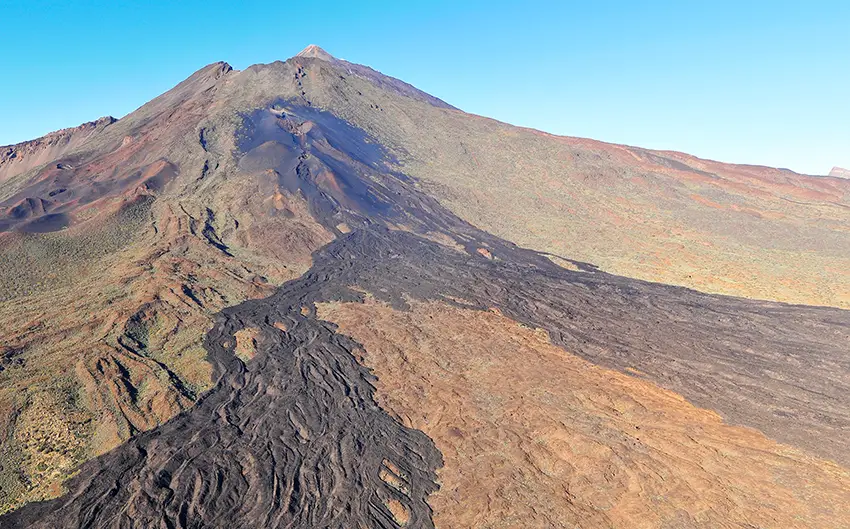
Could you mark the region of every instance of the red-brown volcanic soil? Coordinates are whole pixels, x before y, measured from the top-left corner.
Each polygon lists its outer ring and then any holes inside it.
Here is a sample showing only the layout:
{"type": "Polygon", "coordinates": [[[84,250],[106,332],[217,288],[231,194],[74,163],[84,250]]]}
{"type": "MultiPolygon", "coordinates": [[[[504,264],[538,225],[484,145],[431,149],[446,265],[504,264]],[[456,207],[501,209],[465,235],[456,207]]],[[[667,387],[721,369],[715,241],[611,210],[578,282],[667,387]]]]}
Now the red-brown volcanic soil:
{"type": "Polygon", "coordinates": [[[755,430],[725,425],[716,413],[692,406],[682,397],[638,378],[595,366],[551,344],[546,333],[526,327],[495,311],[470,310],[439,303],[412,302],[408,312],[373,302],[321,305],[318,317],[339,323],[340,330],[363,344],[361,359],[378,377],[376,400],[405,424],[431,436],[446,460],[438,475],[440,490],[428,498],[437,527],[728,527],[839,527],[849,517],[850,473],[825,460],[817,460],[789,446],[776,443],[755,430]]]}

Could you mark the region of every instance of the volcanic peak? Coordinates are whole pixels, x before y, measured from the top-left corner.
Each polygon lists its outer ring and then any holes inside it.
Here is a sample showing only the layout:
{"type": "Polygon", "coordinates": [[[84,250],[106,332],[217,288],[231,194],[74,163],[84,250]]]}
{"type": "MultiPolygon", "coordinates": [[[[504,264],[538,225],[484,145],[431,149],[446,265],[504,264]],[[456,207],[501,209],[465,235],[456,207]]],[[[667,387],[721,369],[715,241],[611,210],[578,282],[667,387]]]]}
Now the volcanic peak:
{"type": "Polygon", "coordinates": [[[320,47],[314,44],[310,44],[295,56],[302,57],[315,58],[331,62],[337,60],[333,56],[320,47]]]}

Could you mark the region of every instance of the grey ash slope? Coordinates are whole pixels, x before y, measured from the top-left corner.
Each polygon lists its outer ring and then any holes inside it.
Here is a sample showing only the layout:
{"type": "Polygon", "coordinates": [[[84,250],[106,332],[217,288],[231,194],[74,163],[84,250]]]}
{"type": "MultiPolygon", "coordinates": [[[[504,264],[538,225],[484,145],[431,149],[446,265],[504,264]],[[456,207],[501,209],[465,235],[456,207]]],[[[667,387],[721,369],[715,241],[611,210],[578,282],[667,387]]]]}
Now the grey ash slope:
{"type": "Polygon", "coordinates": [[[440,108],[455,109],[454,107],[436,97],[426,93],[403,81],[383,74],[367,66],[353,63],[334,57],[317,45],[310,45],[296,55],[296,57],[315,59],[321,60],[332,64],[339,68],[343,69],[349,74],[356,75],[367,80],[378,88],[391,91],[410,98],[423,101],[440,108]]]}

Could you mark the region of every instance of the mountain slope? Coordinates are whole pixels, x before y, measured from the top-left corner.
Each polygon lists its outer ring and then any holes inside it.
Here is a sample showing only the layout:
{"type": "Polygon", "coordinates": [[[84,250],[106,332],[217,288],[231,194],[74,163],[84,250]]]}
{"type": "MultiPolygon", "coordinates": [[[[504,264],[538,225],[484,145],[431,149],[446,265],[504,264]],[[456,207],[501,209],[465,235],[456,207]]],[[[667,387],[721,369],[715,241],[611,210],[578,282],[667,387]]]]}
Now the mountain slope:
{"type": "Polygon", "coordinates": [[[850,257],[845,249],[850,247],[850,183],[843,179],[804,176],[786,170],[725,164],[674,152],[657,152],[583,139],[559,137],[425,104],[413,104],[356,76],[347,76],[333,62],[304,58],[310,73],[302,79],[311,103],[336,113],[372,134],[394,153],[404,171],[417,179],[455,213],[483,229],[528,247],[595,264],[609,272],[724,294],[797,303],[850,307],[850,257]]]}
{"type": "Polygon", "coordinates": [[[59,158],[67,152],[78,149],[87,141],[96,136],[105,128],[116,121],[114,117],[104,117],[95,121],[86,123],[74,128],[60,130],[38,139],[10,146],[0,147],[0,182],[5,182],[17,175],[59,158]]]}
{"type": "Polygon", "coordinates": [[[846,297],[845,254],[847,188],[844,181],[552,136],[465,114],[401,82],[312,48],[287,61],[235,71],[223,63],[211,64],[162,96],[55,158],[21,172],[2,187],[3,328],[0,398],[5,436],[0,447],[0,500],[6,509],[62,494],[62,481],[87,459],[60,499],[26,506],[1,520],[2,527],[239,526],[478,526],[497,521],[526,526],[630,527],[639,519],[645,527],[840,527],[850,501],[846,347],[850,334],[848,311],[722,297],[606,273],[616,271],[717,291],[842,306],[846,297]],[[544,503],[531,510],[511,499],[521,492],[544,503]],[[702,259],[726,273],[700,277],[702,259]]]}
{"type": "Polygon", "coordinates": [[[274,181],[235,175],[226,144],[219,153],[209,152],[203,144],[216,141],[214,96],[232,69],[222,63],[208,66],[171,91],[110,126],[77,150],[16,177],[15,185],[3,185],[8,223],[0,238],[3,247],[0,288],[3,329],[0,404],[3,431],[7,432],[0,456],[0,496],[5,506],[56,494],[58,484],[82,461],[107,451],[134,434],[156,426],[192,404],[212,383],[210,367],[200,341],[214,314],[226,306],[273,292],[273,285],[298,276],[309,267],[310,253],[333,237],[310,217],[305,200],[280,194],[274,181]],[[42,220],[14,216],[19,203],[43,199],[51,219],[58,216],[65,229],[43,233],[25,227],[42,220]],[[240,228],[231,241],[226,230],[239,223],[240,228]]]}

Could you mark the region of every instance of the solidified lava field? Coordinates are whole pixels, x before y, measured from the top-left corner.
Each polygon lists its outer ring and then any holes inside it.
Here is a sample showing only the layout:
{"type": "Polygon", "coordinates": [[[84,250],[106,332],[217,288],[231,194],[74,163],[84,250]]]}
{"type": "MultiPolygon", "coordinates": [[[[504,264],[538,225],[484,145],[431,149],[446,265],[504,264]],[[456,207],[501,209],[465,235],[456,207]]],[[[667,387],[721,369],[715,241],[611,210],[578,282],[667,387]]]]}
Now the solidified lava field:
{"type": "MultiPolygon", "coordinates": [[[[350,354],[358,345],[315,317],[315,303],[325,301],[357,301],[363,294],[349,286],[368,285],[372,295],[403,310],[407,299],[436,300],[477,309],[496,307],[517,320],[547,328],[558,341],[589,357],[593,347],[589,334],[576,332],[593,321],[592,335],[609,343],[613,335],[625,350],[639,350],[655,333],[665,333],[671,343],[689,343],[695,357],[723,354],[716,345],[718,336],[725,336],[726,361],[733,362],[747,348],[748,363],[737,361],[741,380],[758,378],[772,357],[783,363],[782,343],[777,334],[815,341],[824,329],[847,333],[839,311],[775,306],[709,296],[682,289],[634,282],[602,274],[561,270],[522,258],[525,251],[506,248],[494,251],[504,262],[472,258],[410,234],[376,228],[357,230],[315,254],[315,265],[304,277],[284,285],[275,296],[224,310],[204,342],[220,378],[214,389],[193,408],[82,467],[63,498],[27,506],[2,519],[3,527],[307,527],[397,527],[388,506],[393,499],[401,503],[413,527],[431,526],[426,496],[436,488],[434,473],[442,460],[432,441],[419,431],[405,428],[374,403],[371,376],[350,354]],[[233,352],[240,329],[259,329],[255,358],[244,364],[233,352]],[[744,328],[763,337],[761,351],[747,343],[729,343],[735,332],[744,328]],[[380,478],[385,460],[398,469],[403,487],[394,487],[380,478]],[[677,329],[676,312],[687,313],[689,325],[677,329]],[[736,308],[735,317],[721,317],[736,308]]],[[[687,371],[694,389],[713,386],[716,374],[687,371]]],[[[753,404],[796,406],[791,388],[762,404],[752,395],[753,404]]],[[[758,421],[730,408],[724,410],[744,424],[758,421]]],[[[843,442],[822,425],[819,439],[829,438],[836,445],[843,442]]],[[[641,369],[660,377],[677,373],[670,366],[656,374],[642,364],[641,369]]],[[[828,361],[830,350],[824,349],[809,362],[828,361]]],[[[713,395],[690,392],[708,402],[713,395]]],[[[723,399],[713,403],[723,409],[723,399]]]]}

